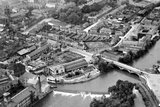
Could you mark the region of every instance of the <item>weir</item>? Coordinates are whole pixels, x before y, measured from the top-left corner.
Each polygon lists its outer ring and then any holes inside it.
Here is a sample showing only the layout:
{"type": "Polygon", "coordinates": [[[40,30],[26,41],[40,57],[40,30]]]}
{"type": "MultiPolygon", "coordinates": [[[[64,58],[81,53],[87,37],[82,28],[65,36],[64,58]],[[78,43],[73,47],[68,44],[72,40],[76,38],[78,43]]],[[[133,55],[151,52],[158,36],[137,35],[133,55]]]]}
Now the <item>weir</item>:
{"type": "Polygon", "coordinates": [[[76,96],[80,96],[84,98],[85,100],[86,97],[95,98],[101,98],[102,96],[109,97],[110,97],[110,94],[103,93],[99,92],[81,92],[70,90],[65,90],[61,91],[59,90],[55,90],[57,91],[53,91],[53,95],[59,95],[57,94],[64,96],[69,96],[73,97],[76,96]]]}

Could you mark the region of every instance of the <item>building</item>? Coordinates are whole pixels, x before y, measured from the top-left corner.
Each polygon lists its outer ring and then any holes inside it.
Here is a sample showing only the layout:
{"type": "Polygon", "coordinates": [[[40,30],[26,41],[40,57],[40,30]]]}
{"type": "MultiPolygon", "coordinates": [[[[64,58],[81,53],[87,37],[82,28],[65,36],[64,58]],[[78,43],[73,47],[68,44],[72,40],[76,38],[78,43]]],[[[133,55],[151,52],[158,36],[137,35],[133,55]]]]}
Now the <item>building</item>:
{"type": "Polygon", "coordinates": [[[28,81],[30,78],[34,78],[35,76],[35,75],[29,72],[26,72],[22,75],[21,75],[19,79],[24,86],[30,86],[28,85],[28,81]]]}
{"type": "Polygon", "coordinates": [[[9,106],[12,107],[29,107],[29,106],[31,103],[31,93],[29,87],[26,88],[18,93],[9,100],[11,101],[8,101],[7,107],[9,106]]]}
{"type": "Polygon", "coordinates": [[[0,69],[0,97],[2,97],[4,92],[10,89],[10,81],[9,77],[6,76],[3,70],[4,69],[0,69]]]}
{"type": "Polygon", "coordinates": [[[34,45],[26,49],[23,49],[17,52],[18,54],[22,56],[25,55],[30,52],[34,51],[37,47],[34,45]]]}
{"type": "Polygon", "coordinates": [[[4,92],[8,91],[11,87],[11,85],[13,85],[17,83],[15,79],[15,81],[13,80],[12,82],[12,80],[9,75],[10,75],[9,71],[5,69],[0,69],[0,97],[2,97],[4,92]]]}
{"type": "Polygon", "coordinates": [[[78,69],[83,67],[87,67],[88,65],[87,61],[84,59],[79,59],[81,60],[77,60],[64,64],[63,65],[65,69],[65,72],[67,72],[78,69]]]}
{"type": "Polygon", "coordinates": [[[65,73],[65,69],[63,65],[56,65],[58,66],[53,65],[51,66],[50,66],[46,68],[45,67],[45,72],[48,72],[53,74],[56,75],[60,74],[65,73]]]}
{"type": "Polygon", "coordinates": [[[31,60],[32,60],[36,59],[48,49],[49,49],[49,45],[47,45],[49,44],[45,45],[39,48],[27,55],[27,57],[31,60]]]}

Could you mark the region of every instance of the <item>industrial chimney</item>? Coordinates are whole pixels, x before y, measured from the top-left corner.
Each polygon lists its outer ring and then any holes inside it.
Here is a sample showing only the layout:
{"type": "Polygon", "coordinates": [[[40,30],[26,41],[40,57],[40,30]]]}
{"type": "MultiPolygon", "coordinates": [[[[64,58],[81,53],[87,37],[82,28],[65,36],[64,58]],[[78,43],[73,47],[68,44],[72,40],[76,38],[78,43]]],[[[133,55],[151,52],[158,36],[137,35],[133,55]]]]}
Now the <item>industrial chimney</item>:
{"type": "Polygon", "coordinates": [[[38,83],[39,89],[39,93],[41,93],[41,83],[40,76],[38,76],[38,83]]]}

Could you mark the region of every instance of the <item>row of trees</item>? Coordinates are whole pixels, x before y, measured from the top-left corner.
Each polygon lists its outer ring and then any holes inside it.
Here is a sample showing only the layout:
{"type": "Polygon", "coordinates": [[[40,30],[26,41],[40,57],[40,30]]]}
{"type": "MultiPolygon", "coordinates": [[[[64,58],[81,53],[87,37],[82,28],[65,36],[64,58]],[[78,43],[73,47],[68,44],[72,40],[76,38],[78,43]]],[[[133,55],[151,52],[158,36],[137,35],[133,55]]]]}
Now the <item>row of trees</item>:
{"type": "Polygon", "coordinates": [[[102,61],[101,60],[98,64],[98,68],[102,73],[106,73],[110,71],[116,67],[111,63],[109,63],[102,61]]]}
{"type": "Polygon", "coordinates": [[[120,58],[119,57],[119,62],[126,63],[130,63],[135,59],[137,59],[143,55],[148,52],[148,51],[156,42],[159,38],[156,38],[151,41],[151,40],[146,41],[146,43],[144,47],[144,49],[142,49],[136,52],[129,51],[127,54],[120,58]]]}
{"type": "Polygon", "coordinates": [[[84,8],[81,9],[83,13],[87,13],[96,12],[100,11],[104,6],[104,4],[96,3],[91,4],[93,5],[86,5],[82,7],[84,8]]]}
{"type": "Polygon", "coordinates": [[[127,81],[118,80],[116,84],[117,85],[115,85],[111,87],[109,87],[108,92],[111,93],[111,97],[107,98],[104,95],[101,100],[94,99],[90,104],[90,107],[134,107],[134,98],[136,97],[134,93],[133,95],[132,89],[133,91],[133,87],[136,85],[132,83],[127,81]]]}
{"type": "Polygon", "coordinates": [[[66,3],[73,2],[78,6],[79,5],[81,5],[87,3],[87,0],[65,0],[66,3]]]}
{"type": "Polygon", "coordinates": [[[77,25],[82,23],[83,22],[84,22],[83,18],[84,20],[83,14],[80,8],[75,5],[74,4],[74,3],[71,4],[70,2],[70,4],[59,10],[57,11],[59,12],[54,12],[54,14],[52,16],[56,19],[58,19],[63,22],[69,23],[77,25]]]}

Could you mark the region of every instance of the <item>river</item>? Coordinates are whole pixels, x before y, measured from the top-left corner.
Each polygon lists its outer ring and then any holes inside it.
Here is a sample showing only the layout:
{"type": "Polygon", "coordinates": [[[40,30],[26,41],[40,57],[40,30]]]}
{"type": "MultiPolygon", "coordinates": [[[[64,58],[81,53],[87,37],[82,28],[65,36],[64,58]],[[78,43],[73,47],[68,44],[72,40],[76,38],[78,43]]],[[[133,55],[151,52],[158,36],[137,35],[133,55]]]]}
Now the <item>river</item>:
{"type": "MultiPolygon", "coordinates": [[[[92,96],[87,94],[81,94],[81,92],[107,92],[108,87],[115,85],[116,81],[120,79],[123,80],[127,80],[131,82],[136,83],[140,82],[135,75],[130,75],[129,73],[118,70],[115,70],[106,74],[102,75],[95,79],[85,83],[70,85],[64,85],[58,86],[58,89],[63,90],[67,91],[65,92],[72,91],[76,91],[80,93],[78,94],[67,94],[63,93],[56,94],[52,93],[47,96],[41,101],[37,104],[36,103],[35,107],[89,107],[89,105],[92,99],[92,96]]],[[[158,41],[153,48],[149,50],[149,52],[138,60],[133,63],[133,66],[140,69],[150,68],[154,64],[160,59],[160,55],[158,54],[160,51],[160,41],[158,41]]],[[[135,100],[136,107],[142,107],[143,103],[138,103],[136,102],[140,100],[135,100]]]]}

